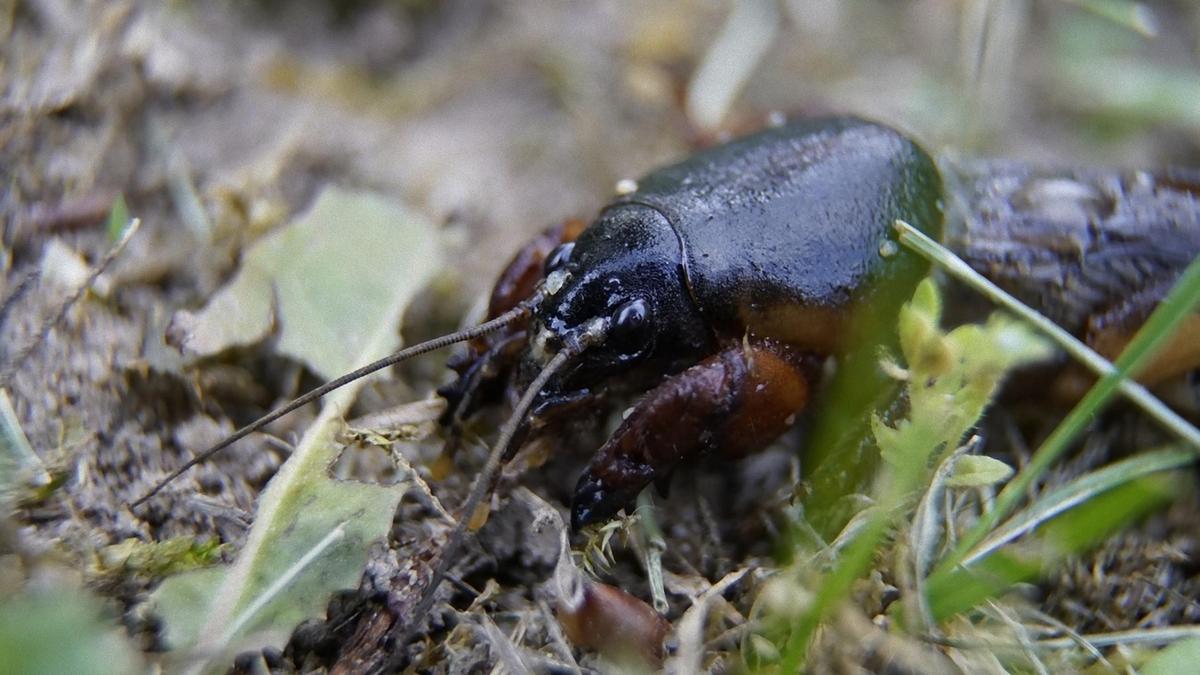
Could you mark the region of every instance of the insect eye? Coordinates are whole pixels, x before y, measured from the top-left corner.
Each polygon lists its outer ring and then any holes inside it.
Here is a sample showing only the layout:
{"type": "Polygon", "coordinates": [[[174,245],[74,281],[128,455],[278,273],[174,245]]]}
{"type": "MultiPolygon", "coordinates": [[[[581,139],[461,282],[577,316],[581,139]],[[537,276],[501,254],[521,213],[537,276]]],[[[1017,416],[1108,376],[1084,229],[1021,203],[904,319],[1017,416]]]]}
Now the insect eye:
{"type": "Polygon", "coordinates": [[[649,325],[649,309],[645,300],[640,298],[625,303],[619,306],[612,315],[609,330],[609,339],[621,346],[630,346],[639,343],[649,325]]]}
{"type": "Polygon", "coordinates": [[[557,245],[548,255],[544,263],[543,274],[548,275],[555,271],[559,270],[569,262],[574,248],[574,242],[568,242],[557,245]]]}

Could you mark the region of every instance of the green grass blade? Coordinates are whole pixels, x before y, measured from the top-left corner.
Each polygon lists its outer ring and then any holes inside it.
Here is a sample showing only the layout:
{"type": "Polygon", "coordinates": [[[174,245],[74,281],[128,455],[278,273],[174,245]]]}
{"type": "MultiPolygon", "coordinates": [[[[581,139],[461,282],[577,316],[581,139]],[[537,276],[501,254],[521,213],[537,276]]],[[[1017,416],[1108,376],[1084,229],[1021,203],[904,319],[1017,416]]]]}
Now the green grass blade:
{"type": "MultiPolygon", "coordinates": [[[[933,576],[943,575],[964,560],[968,552],[978,545],[1016,505],[1036,479],[1043,475],[1118,391],[1122,391],[1193,447],[1200,449],[1200,432],[1148,394],[1137,394],[1139,385],[1124,381],[1129,374],[1138,372],[1171,335],[1176,327],[1192,314],[1200,300],[1200,259],[1196,259],[1184,272],[1169,295],[1153,313],[1112,367],[1105,367],[1103,376],[1034,454],[1029,463],[999,494],[992,510],[984,514],[954,550],[934,572],[933,576]]],[[[987,288],[987,294],[1058,339],[1066,333],[973,271],[966,263],[906,223],[897,220],[896,225],[902,243],[941,265],[950,273],[977,288],[987,288]]],[[[1081,343],[1068,350],[1074,355],[1081,343]]],[[[1092,366],[1090,357],[1084,364],[1092,366]]],[[[1062,344],[1078,342],[1072,339],[1062,344]]]]}
{"type": "MultiPolygon", "coordinates": [[[[902,243],[943,268],[950,274],[1014,314],[1029,322],[1054,340],[1072,357],[1100,377],[1116,372],[1116,366],[1067,331],[997,286],[947,249],[907,223],[898,220],[895,225],[902,243]]],[[[1117,386],[1122,394],[1146,413],[1183,440],[1200,450],[1200,431],[1161,402],[1136,381],[1122,379],[1117,386]]],[[[1186,311],[1179,315],[1180,320],[1188,315],[1186,311]]],[[[1177,288],[1184,284],[1182,276],[1177,288]]],[[[1195,261],[1189,271],[1196,266],[1195,261]]]]}
{"type": "Polygon", "coordinates": [[[1143,3],[1130,0],[1065,0],[1096,15],[1148,38],[1156,37],[1158,33],[1158,23],[1152,10],[1143,3]]]}
{"type": "MultiPolygon", "coordinates": [[[[1186,630],[1186,637],[1155,654],[1139,671],[1143,675],[1171,675],[1175,673],[1187,672],[1200,662],[1200,627],[1194,626],[1179,627],[1186,630]]],[[[1160,637],[1152,634],[1150,636],[1138,635],[1137,638],[1152,637],[1160,637]]],[[[1155,629],[1147,629],[1147,634],[1155,629]]],[[[1128,643],[1118,643],[1123,645],[1128,643]]]]}
{"type": "Polygon", "coordinates": [[[778,672],[787,673],[800,672],[805,659],[810,641],[820,622],[836,605],[850,595],[853,583],[867,572],[873,560],[877,545],[884,535],[893,515],[890,510],[880,509],[871,517],[857,538],[848,544],[833,571],[825,576],[810,606],[793,628],[785,648],[778,672]]]}
{"type": "Polygon", "coordinates": [[[110,244],[114,244],[120,241],[125,232],[131,224],[131,220],[126,201],[123,194],[119,194],[114,201],[111,207],[106,228],[107,237],[110,244]]]}
{"type": "Polygon", "coordinates": [[[1146,475],[1183,467],[1195,461],[1196,457],[1192,450],[1179,446],[1175,446],[1165,449],[1146,452],[1086,474],[1041,496],[1036,502],[1017,514],[993,531],[990,536],[964,558],[963,565],[972,565],[1007,544],[1067,511],[1107,491],[1146,475]]]}
{"type": "Polygon", "coordinates": [[[961,565],[930,576],[926,582],[928,609],[938,622],[976,607],[983,602],[1001,595],[1015,584],[1038,579],[1065,558],[1089,550],[1122,529],[1174,500],[1186,478],[1179,473],[1159,473],[1139,477],[1098,495],[1068,511],[1061,512],[1052,520],[1043,523],[1044,530],[1033,540],[1003,547],[980,559],[970,566],[961,565]]]}

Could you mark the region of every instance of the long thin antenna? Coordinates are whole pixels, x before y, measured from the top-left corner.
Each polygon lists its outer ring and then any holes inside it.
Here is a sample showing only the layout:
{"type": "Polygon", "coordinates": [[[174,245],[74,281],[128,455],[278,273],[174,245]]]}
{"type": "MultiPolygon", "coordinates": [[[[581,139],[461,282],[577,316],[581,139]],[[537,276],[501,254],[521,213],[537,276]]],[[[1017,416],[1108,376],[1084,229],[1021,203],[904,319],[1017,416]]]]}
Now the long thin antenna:
{"type": "Polygon", "coordinates": [[[424,617],[432,608],[438,587],[465,538],[467,527],[482,500],[491,490],[503,459],[519,428],[535,399],[553,375],[567,363],[588,347],[604,340],[606,325],[600,320],[594,320],[593,324],[584,330],[578,342],[563,349],[546,365],[526,389],[510,416],[504,425],[483,469],[478,473],[468,496],[460,510],[456,524],[439,556],[436,566],[417,606],[410,615],[411,621],[394,645],[395,651],[384,670],[393,670],[403,657],[404,649],[421,625],[424,617]]]}
{"type": "Polygon", "coordinates": [[[402,349],[384,358],[359,368],[328,382],[280,407],[275,409],[251,423],[239,429],[215,445],[196,455],[154,486],[146,493],[130,504],[130,509],[135,509],[159,492],[164,487],[194,466],[207,460],[228,446],[292,411],[322,397],[348,383],[382,369],[406,360],[456,343],[466,341],[495,331],[517,320],[527,314],[540,297],[540,293],[534,296],[500,316],[471,328],[443,336],[402,349]]]}

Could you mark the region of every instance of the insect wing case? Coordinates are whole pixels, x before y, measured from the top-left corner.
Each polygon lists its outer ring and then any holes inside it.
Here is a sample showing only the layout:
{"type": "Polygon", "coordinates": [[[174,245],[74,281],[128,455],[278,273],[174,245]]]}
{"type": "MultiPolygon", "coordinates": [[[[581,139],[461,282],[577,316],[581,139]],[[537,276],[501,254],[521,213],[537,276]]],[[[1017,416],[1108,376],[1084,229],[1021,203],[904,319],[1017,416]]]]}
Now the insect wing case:
{"type": "Polygon", "coordinates": [[[937,239],[941,234],[941,180],[932,159],[912,141],[895,130],[856,118],[843,117],[793,123],[764,131],[696,154],[681,163],[651,173],[639,182],[639,190],[618,202],[644,205],[660,212],[676,231],[683,246],[687,285],[704,318],[724,337],[739,337],[747,331],[827,353],[834,351],[840,331],[834,329],[852,304],[863,302],[882,281],[893,287],[908,288],[928,269],[916,255],[893,247],[892,223],[903,219],[937,239]]]}

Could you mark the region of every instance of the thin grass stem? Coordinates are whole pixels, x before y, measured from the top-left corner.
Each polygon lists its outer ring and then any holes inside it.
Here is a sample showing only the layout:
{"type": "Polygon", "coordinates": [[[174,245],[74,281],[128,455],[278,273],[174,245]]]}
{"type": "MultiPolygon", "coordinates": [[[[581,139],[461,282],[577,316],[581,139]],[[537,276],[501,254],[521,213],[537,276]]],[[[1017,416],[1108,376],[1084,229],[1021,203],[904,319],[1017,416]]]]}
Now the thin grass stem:
{"type": "Polygon", "coordinates": [[[931,577],[945,574],[962,563],[969,553],[1010,513],[1031,487],[1065,451],[1116,393],[1123,392],[1193,447],[1200,451],[1200,431],[1177,416],[1140,386],[1125,379],[1131,374],[1139,372],[1173,333],[1180,323],[1190,316],[1200,301],[1200,259],[1195,260],[1183,273],[1171,292],[1153,313],[1114,364],[1110,364],[1057,326],[982,277],[949,251],[903,221],[895,222],[902,243],[943,267],[952,275],[983,291],[990,297],[1069,347],[1067,351],[1101,374],[1101,378],[1041,445],[1029,462],[1005,487],[996,498],[994,508],[983,514],[954,550],[934,571],[931,577]]]}

